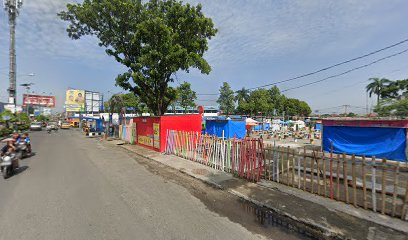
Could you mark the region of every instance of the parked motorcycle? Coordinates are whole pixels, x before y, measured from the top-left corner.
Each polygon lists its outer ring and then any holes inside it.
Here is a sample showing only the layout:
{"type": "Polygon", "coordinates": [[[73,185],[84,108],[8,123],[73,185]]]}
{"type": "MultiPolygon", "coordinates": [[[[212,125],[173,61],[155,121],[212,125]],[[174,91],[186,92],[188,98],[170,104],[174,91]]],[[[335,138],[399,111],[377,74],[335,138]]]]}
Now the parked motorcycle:
{"type": "Polygon", "coordinates": [[[15,160],[16,162],[17,158],[16,154],[11,154],[1,157],[0,169],[2,173],[4,179],[6,179],[15,173],[16,167],[15,160]]]}

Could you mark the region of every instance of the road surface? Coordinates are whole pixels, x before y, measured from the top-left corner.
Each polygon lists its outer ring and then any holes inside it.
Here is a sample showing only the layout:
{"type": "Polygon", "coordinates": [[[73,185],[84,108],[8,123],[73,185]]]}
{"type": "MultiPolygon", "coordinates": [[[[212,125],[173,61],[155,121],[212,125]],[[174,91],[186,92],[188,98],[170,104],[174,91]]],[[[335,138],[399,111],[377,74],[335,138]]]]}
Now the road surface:
{"type": "MultiPolygon", "coordinates": [[[[222,215],[212,211],[187,188],[176,182],[186,180],[172,180],[157,173],[155,169],[150,168],[136,161],[134,157],[120,148],[82,136],[75,130],[61,130],[56,133],[36,132],[31,134],[35,156],[22,161],[20,173],[6,180],[0,179],[0,239],[96,239],[214,239],[265,239],[264,235],[256,233],[222,215]]],[[[278,239],[297,239],[283,233],[278,239]]],[[[220,191],[213,189],[208,191],[220,191]]]]}

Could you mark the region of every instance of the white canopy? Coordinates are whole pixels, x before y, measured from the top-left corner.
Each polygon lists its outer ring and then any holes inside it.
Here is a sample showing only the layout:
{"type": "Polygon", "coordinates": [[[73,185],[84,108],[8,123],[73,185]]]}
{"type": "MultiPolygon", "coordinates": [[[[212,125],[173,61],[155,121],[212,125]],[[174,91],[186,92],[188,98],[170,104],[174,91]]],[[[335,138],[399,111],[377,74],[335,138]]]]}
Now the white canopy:
{"type": "Polygon", "coordinates": [[[251,118],[246,118],[246,125],[258,125],[259,123],[259,122],[251,118]]]}

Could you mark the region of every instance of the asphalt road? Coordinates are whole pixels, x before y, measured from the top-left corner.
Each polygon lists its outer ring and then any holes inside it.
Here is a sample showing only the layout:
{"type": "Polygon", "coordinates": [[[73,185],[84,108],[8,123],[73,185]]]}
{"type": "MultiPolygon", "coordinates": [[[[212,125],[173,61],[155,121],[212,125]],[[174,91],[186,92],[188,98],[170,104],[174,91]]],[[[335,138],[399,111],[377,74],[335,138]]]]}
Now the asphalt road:
{"type": "Polygon", "coordinates": [[[206,207],[204,203],[190,193],[187,189],[148,170],[121,149],[110,147],[93,139],[85,138],[73,130],[61,131],[57,133],[36,132],[31,134],[33,149],[36,155],[22,161],[21,171],[7,180],[0,179],[0,239],[117,239],[263,239],[261,235],[254,234],[239,224],[231,221],[226,217],[213,212],[206,207]]]}

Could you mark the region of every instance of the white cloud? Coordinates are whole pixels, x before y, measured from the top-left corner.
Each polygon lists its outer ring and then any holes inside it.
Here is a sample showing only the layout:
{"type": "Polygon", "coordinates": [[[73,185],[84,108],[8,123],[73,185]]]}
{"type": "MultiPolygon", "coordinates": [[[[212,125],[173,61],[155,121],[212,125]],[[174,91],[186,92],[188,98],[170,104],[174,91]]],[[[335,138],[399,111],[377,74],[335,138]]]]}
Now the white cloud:
{"type": "MultiPolygon", "coordinates": [[[[288,1],[266,0],[187,0],[194,4],[201,2],[205,13],[212,17],[219,32],[215,38],[210,42],[210,50],[206,56],[210,63],[220,65],[225,64],[276,58],[296,52],[309,46],[326,42],[328,46],[340,35],[360,30],[379,23],[378,16],[374,12],[380,12],[385,3],[380,0],[362,1],[356,0],[332,1],[324,0],[296,0],[288,1]]],[[[70,59],[88,64],[94,64],[108,59],[102,48],[97,46],[97,40],[91,36],[75,41],[68,38],[65,30],[66,24],[58,18],[57,13],[64,9],[68,2],[74,2],[74,0],[26,0],[21,10],[17,25],[18,47],[35,54],[45,54],[54,58],[70,59]]],[[[0,48],[0,54],[6,54],[8,50],[8,29],[4,23],[0,28],[0,45],[6,47],[0,48]]],[[[6,20],[5,12],[1,10],[0,19],[6,20]]],[[[393,0],[394,4],[402,0],[393,0]]],[[[381,15],[382,20],[388,16],[381,15]]],[[[387,1],[386,5],[393,5],[387,1]]]]}
{"type": "Polygon", "coordinates": [[[251,0],[230,0],[218,1],[192,0],[189,2],[196,3],[201,2],[205,13],[212,17],[219,32],[210,45],[210,50],[206,57],[214,64],[243,62],[243,61],[275,58],[295,52],[312,45],[335,40],[339,35],[361,30],[378,23],[378,16],[366,15],[383,8],[384,2],[379,0],[367,1],[337,1],[317,0],[311,1],[299,0],[295,1],[251,0]]]}
{"type": "MultiPolygon", "coordinates": [[[[70,59],[90,64],[93,64],[95,60],[100,61],[106,60],[105,54],[102,48],[98,47],[97,40],[91,37],[87,37],[75,41],[70,39],[65,30],[67,25],[56,14],[65,9],[66,4],[74,1],[64,0],[28,0],[24,2],[17,20],[16,36],[18,49],[32,54],[36,54],[58,59],[70,59]]],[[[0,42],[2,46],[8,46],[8,27],[0,29],[0,42]]],[[[6,14],[3,10],[0,16],[6,18],[6,14]]],[[[3,52],[9,48],[2,48],[0,52],[3,52]]]]}

